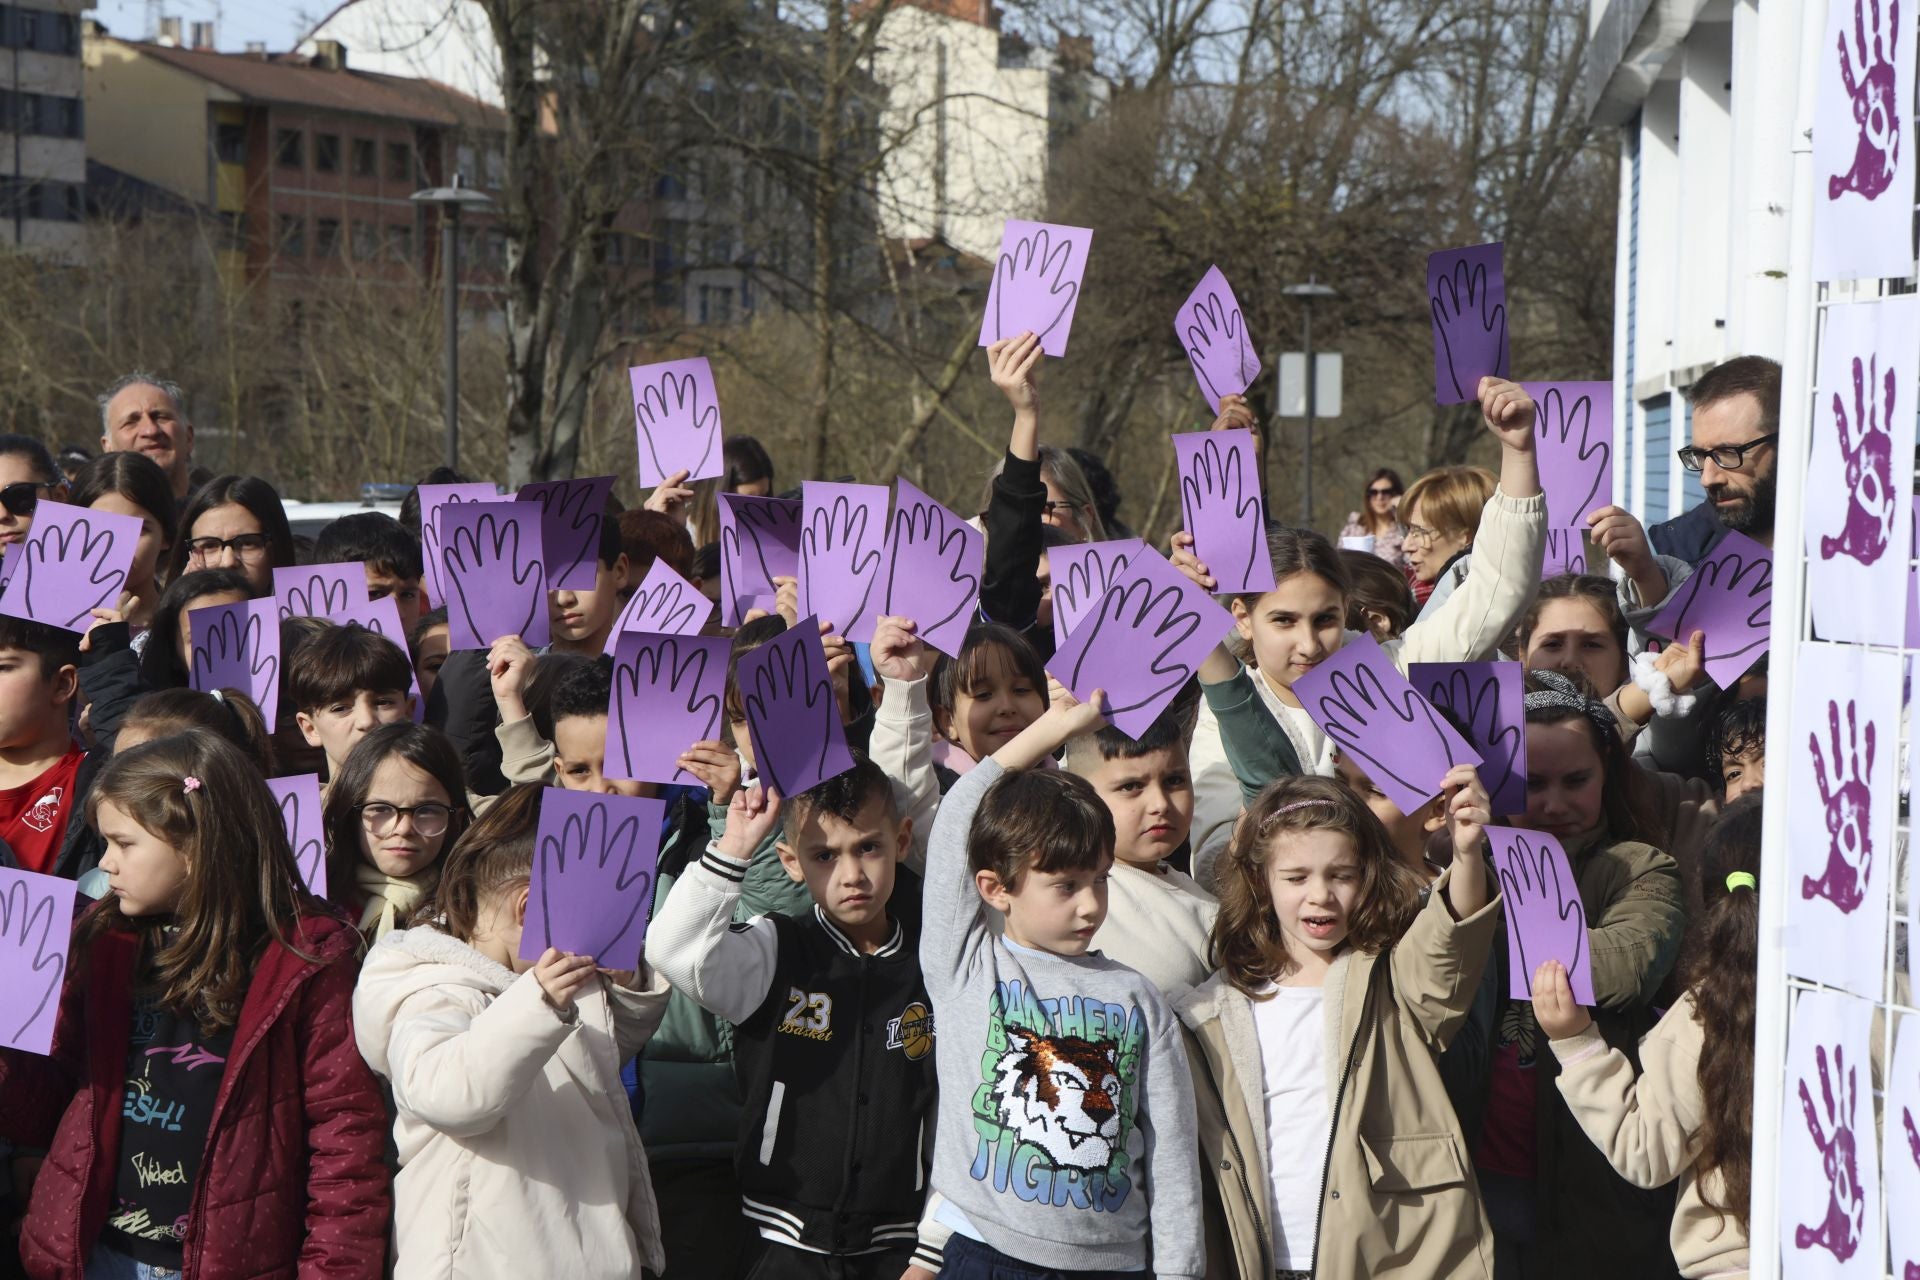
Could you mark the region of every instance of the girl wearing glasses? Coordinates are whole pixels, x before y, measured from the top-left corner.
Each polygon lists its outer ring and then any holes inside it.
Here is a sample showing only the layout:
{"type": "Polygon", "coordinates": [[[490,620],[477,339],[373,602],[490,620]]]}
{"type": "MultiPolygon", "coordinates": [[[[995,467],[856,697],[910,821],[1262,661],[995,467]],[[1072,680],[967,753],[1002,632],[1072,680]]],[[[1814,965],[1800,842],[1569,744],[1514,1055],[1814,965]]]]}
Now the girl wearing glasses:
{"type": "Polygon", "coordinates": [[[370,943],[400,926],[438,883],[441,857],[470,822],[464,776],[458,752],[440,730],[401,721],[373,729],[352,750],[328,790],[324,807],[329,898],[352,913],[370,943]]]}
{"type": "Polygon", "coordinates": [[[1398,473],[1389,468],[1380,468],[1369,478],[1362,508],[1349,514],[1341,533],[1342,539],[1372,537],[1372,553],[1397,568],[1404,570],[1408,562],[1402,545],[1405,532],[1397,510],[1404,488],[1398,473]]]}
{"type": "Polygon", "coordinates": [[[180,521],[180,536],[173,547],[168,577],[206,569],[232,569],[248,579],[254,599],[271,596],[273,568],[295,565],[295,547],[279,494],[267,481],[255,476],[223,475],[209,481],[193,494],[180,521]]]}

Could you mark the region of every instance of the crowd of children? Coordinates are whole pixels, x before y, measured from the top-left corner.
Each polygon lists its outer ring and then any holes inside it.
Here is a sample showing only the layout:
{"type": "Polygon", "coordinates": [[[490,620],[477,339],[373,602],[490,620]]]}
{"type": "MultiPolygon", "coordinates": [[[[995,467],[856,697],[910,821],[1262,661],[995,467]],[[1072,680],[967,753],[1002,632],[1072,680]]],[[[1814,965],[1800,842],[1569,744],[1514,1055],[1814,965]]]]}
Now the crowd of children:
{"type": "MultiPolygon", "coordinates": [[[[734,630],[719,734],[682,747],[683,786],[609,776],[610,638],[624,602],[657,560],[714,596],[713,492],[772,493],[772,461],[748,438],[730,438],[717,486],[674,478],[602,526],[592,589],[550,593],[551,643],[450,651],[446,610],[426,593],[418,507],[344,517],[302,546],[266,480],[218,475],[177,501],[166,473],[139,452],[104,455],[67,482],[38,441],[0,436],[6,545],[26,537],[37,501],[59,500],[143,521],[124,594],[83,634],[0,616],[0,864],[78,881],[81,902],[50,1055],[0,1051],[0,1112],[15,1237],[0,1272],[38,1277],[715,1277],[960,1280],[1741,1275],[1745,1270],[1765,663],[1724,691],[1705,678],[1700,635],[1651,653],[1642,626],[1690,567],[1652,555],[1632,518],[1609,507],[1593,535],[1621,575],[1540,578],[1546,529],[1532,402],[1517,384],[1486,379],[1479,398],[1499,470],[1421,477],[1403,553],[1399,476],[1378,471],[1344,549],[1315,531],[1270,525],[1271,585],[1225,597],[1235,627],[1138,738],[1053,680],[1049,548],[1125,533],[1104,468],[1039,443],[1038,339],[1027,333],[989,347],[990,374],[1014,411],[1008,454],[986,489],[980,610],[956,655],[935,652],[912,617],[882,616],[868,646],[819,623],[854,767],[798,795],[777,795],[759,776],[736,675],[743,658],[796,624],[793,583],[734,630]],[[1456,767],[1424,806],[1404,811],[1314,722],[1294,684],[1363,634],[1398,664],[1516,659],[1524,664],[1525,811],[1500,812],[1473,767],[1456,767]],[[557,950],[521,958],[542,800],[550,786],[663,801],[654,910],[637,969],[557,950]],[[360,562],[370,595],[395,601],[406,641],[317,617],[284,620],[277,729],[242,690],[191,688],[192,611],[271,596],[276,567],[360,562]],[[1552,835],[1579,883],[1595,1006],[1580,1008],[1554,960],[1514,999],[1506,911],[1484,829],[1499,823],[1552,835]],[[268,779],[307,772],[323,778],[325,897],[309,894],[268,779]]],[[[1165,551],[1206,591],[1217,585],[1184,531],[1165,551]]],[[[1240,397],[1226,397],[1217,427],[1258,427],[1240,397]]]]}

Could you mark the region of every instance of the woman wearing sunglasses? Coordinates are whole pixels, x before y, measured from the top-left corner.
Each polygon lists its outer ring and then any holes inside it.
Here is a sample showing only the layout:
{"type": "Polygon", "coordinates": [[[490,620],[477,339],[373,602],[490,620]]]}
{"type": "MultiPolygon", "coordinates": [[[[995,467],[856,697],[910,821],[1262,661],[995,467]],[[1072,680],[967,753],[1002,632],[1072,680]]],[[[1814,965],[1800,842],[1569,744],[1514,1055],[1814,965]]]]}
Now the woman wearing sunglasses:
{"type": "Polygon", "coordinates": [[[1341,539],[1372,537],[1371,553],[1404,571],[1408,563],[1402,544],[1405,532],[1397,510],[1404,487],[1396,471],[1383,467],[1373,473],[1366,486],[1363,508],[1349,514],[1341,539]]]}
{"type": "MultiPolygon", "coordinates": [[[[66,487],[50,450],[38,440],[24,435],[0,434],[0,554],[27,537],[39,500],[65,500],[66,487]]],[[[6,572],[0,569],[0,579],[6,572]]]]}
{"type": "Polygon", "coordinates": [[[192,495],[181,518],[180,535],[172,550],[169,578],[206,569],[231,569],[248,579],[255,599],[273,595],[273,569],[296,564],[292,535],[279,495],[270,483],[256,476],[222,475],[210,480],[192,495]]]}

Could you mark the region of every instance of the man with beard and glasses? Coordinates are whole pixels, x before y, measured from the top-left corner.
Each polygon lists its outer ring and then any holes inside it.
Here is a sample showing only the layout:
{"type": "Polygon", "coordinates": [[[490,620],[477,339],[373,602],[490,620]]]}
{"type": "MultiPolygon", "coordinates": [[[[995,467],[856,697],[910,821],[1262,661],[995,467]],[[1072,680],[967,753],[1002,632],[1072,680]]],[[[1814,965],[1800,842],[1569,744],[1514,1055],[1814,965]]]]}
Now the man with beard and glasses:
{"type": "Polygon", "coordinates": [[[1674,519],[1647,530],[1655,551],[1694,564],[1706,558],[1729,530],[1737,530],[1772,548],[1781,374],[1779,363],[1760,356],[1740,356],[1714,367],[1695,382],[1689,393],[1692,409],[1692,444],[1678,452],[1683,465],[1699,474],[1708,500],[1674,519]]]}

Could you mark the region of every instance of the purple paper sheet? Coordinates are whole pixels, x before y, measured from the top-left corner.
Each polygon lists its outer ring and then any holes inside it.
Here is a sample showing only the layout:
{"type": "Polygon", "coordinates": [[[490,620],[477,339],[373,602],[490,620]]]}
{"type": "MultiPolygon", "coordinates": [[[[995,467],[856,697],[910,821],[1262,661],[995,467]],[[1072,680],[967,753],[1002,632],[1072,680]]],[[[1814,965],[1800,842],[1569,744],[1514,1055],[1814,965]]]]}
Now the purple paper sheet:
{"type": "Polygon", "coordinates": [[[1427,284],[1434,340],[1436,402],[1441,405],[1473,402],[1478,400],[1478,383],[1483,376],[1508,378],[1510,366],[1502,242],[1430,253],[1427,262],[1427,284]]]}
{"type": "Polygon", "coordinates": [[[267,784],[279,805],[287,836],[303,882],[310,893],[319,898],[327,897],[328,884],[325,854],[325,827],[322,809],[322,794],[318,775],[309,773],[268,779],[267,784]]]}
{"type": "Polygon", "coordinates": [[[1136,554],[1123,574],[1115,578],[1046,667],[1083,702],[1096,690],[1105,690],[1111,723],[1130,736],[1140,738],[1170,703],[1233,624],[1232,616],[1156,552],[1136,554]]]}
{"type": "Polygon", "coordinates": [[[548,946],[593,958],[600,967],[617,970],[637,970],[652,909],[664,804],[661,800],[547,788],[541,796],[535,855],[519,958],[536,961],[548,946]]]}
{"type": "Polygon", "coordinates": [[[765,596],[769,603],[776,594],[775,577],[797,576],[799,569],[802,503],[796,500],[757,498],[725,493],[718,495],[721,560],[721,594],[722,624],[737,628],[754,605],[753,598],[765,596]]]}
{"type": "Polygon", "coordinates": [[[269,731],[277,729],[278,698],[281,680],[281,631],[274,600],[266,599],[197,608],[188,612],[191,638],[190,684],[201,692],[230,687],[245,692],[260,708],[269,731]]]}
{"type": "Polygon", "coordinates": [[[1593,556],[1584,528],[1550,528],[1546,531],[1542,577],[1551,577],[1569,573],[1585,574],[1590,571],[1589,566],[1598,560],[1599,566],[1595,571],[1604,573],[1604,558],[1593,556]]]}
{"type": "Polygon", "coordinates": [[[66,970],[73,925],[77,883],[71,879],[0,867],[0,1046],[42,1055],[50,1053],[66,970]]]}
{"type": "Polygon", "coordinates": [[[956,657],[975,618],[984,568],[984,537],[960,517],[902,477],[897,482],[896,501],[889,532],[884,573],[885,603],[879,612],[916,621],[918,637],[937,651],[956,657]]]}
{"type": "Polygon", "coordinates": [[[1490,826],[1486,828],[1506,915],[1511,999],[1531,1000],[1533,972],[1548,959],[1558,960],[1566,967],[1575,1002],[1589,1007],[1595,1004],[1585,910],[1565,851],[1551,835],[1536,831],[1490,826]]]}
{"type": "Polygon", "coordinates": [[[599,545],[609,497],[615,484],[613,475],[523,484],[515,500],[540,503],[543,511],[542,534],[544,568],[549,591],[593,591],[597,581],[599,545]]]}
{"type": "MultiPolygon", "coordinates": [[[[343,624],[355,623],[374,631],[393,642],[411,658],[406,632],[400,621],[397,604],[389,595],[363,601],[348,608],[335,620],[343,624]]],[[[416,672],[410,671],[409,688],[412,709],[410,718],[416,723],[425,723],[426,700],[420,691],[416,672]]]]}
{"type": "Polygon", "coordinates": [[[487,503],[448,504],[435,513],[440,535],[440,568],[448,594],[450,649],[487,649],[501,636],[518,635],[532,649],[550,643],[550,622],[542,556],[541,513],[531,504],[507,500],[487,503]]]}
{"type": "Polygon", "coordinates": [[[757,775],[783,797],[792,797],[853,767],[830,677],[816,619],[810,616],[739,660],[736,675],[748,723],[757,775]]]}
{"type": "Polygon", "coordinates": [[[1310,717],[1402,812],[1412,814],[1439,793],[1445,775],[1456,764],[1484,765],[1483,758],[1414,687],[1370,635],[1352,639],[1294,683],[1293,691],[1310,717]]]}
{"type": "Polygon", "coordinates": [[[1436,662],[1409,664],[1408,681],[1437,708],[1451,713],[1466,730],[1467,740],[1481,756],[1480,778],[1488,791],[1495,817],[1519,815],[1525,813],[1527,772],[1524,709],[1524,666],[1518,662],[1436,662]]]}
{"type": "Polygon", "coordinates": [[[615,653],[604,753],[603,776],[645,782],[699,785],[699,781],[678,768],[677,757],[695,742],[719,739],[730,645],[726,638],[630,633],[620,636],[615,653]]]}
{"type": "Polygon", "coordinates": [[[1536,450],[1542,489],[1545,493],[1549,525],[1563,528],[1584,527],[1588,515],[1613,503],[1614,415],[1613,382],[1522,382],[1522,386],[1537,405],[1536,450]]]}
{"type": "Polygon", "coordinates": [[[1184,526],[1195,540],[1194,552],[1215,578],[1217,594],[1272,591],[1275,585],[1262,506],[1259,472],[1252,433],[1243,429],[1180,434],[1173,437],[1178,465],[1184,526]]]}
{"type": "Polygon", "coordinates": [[[1038,334],[1044,353],[1057,358],[1065,354],[1093,236],[1092,229],[1007,219],[988,294],[979,346],[1028,331],[1038,334]]]}
{"type": "Polygon", "coordinates": [[[804,482],[798,582],[799,611],[830,621],[836,633],[859,643],[871,643],[880,613],[876,589],[885,560],[890,496],[885,486],[809,481],[804,482]]]}
{"type": "Polygon", "coordinates": [[[1707,674],[1720,688],[1729,688],[1768,650],[1772,583],[1772,552],[1743,533],[1730,531],[1678,589],[1646,628],[1651,634],[1685,645],[1695,630],[1705,632],[1707,674]]]}
{"type": "Polygon", "coordinates": [[[1243,394],[1260,373],[1261,364],[1238,301],[1219,266],[1212,265],[1176,313],[1174,328],[1178,339],[1189,359],[1203,394],[1216,414],[1222,396],[1243,394]]]}
{"type": "Polygon", "coordinates": [[[657,559],[629,599],[609,636],[603,651],[608,654],[615,653],[620,637],[633,631],[673,635],[697,635],[705,628],[714,611],[714,605],[699,589],[675,572],[664,560],[657,559]]]}
{"type": "Polygon", "coordinates": [[[368,602],[368,589],[363,562],[339,562],[338,563],[277,567],[273,571],[273,594],[278,618],[311,617],[340,621],[349,620],[349,613],[368,602]]]}
{"type": "Polygon", "coordinates": [[[1114,580],[1124,573],[1134,556],[1145,550],[1145,541],[1135,538],[1058,546],[1047,551],[1052,607],[1052,623],[1056,651],[1062,646],[1077,623],[1092,610],[1114,580]]]}
{"type": "Polygon", "coordinates": [[[135,556],[143,522],[136,518],[43,499],[37,506],[29,533],[9,556],[10,574],[4,591],[0,593],[0,613],[83,633],[92,626],[91,611],[98,608],[113,609],[118,603],[135,556]]]}
{"type": "Polygon", "coordinates": [[[721,416],[712,369],[707,357],[695,357],[629,368],[630,384],[633,397],[641,487],[654,488],[679,471],[687,471],[689,481],[723,476],[721,416]]]}
{"type": "Polygon", "coordinates": [[[439,575],[440,552],[439,531],[433,518],[437,508],[448,503],[481,502],[498,502],[503,498],[495,484],[483,482],[418,486],[424,578],[431,606],[438,607],[447,604],[447,596],[439,575]]]}

